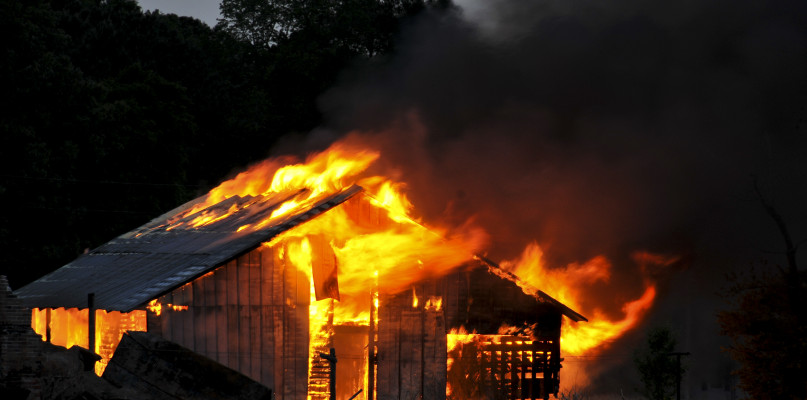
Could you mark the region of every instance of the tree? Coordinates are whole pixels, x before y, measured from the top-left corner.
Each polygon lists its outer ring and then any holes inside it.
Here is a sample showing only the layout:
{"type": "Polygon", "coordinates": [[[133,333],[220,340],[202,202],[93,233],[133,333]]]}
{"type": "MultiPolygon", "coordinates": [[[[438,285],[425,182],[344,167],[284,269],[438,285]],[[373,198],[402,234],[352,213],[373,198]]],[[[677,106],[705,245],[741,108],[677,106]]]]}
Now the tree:
{"type": "Polygon", "coordinates": [[[309,38],[318,38],[320,47],[346,49],[356,55],[373,56],[390,50],[403,20],[420,12],[427,8],[446,9],[452,6],[450,0],[263,0],[223,0],[220,7],[222,17],[218,20],[217,28],[231,34],[235,37],[261,47],[266,48],[277,46],[299,34],[309,38]]]}
{"type": "Polygon", "coordinates": [[[263,159],[277,137],[286,132],[308,130],[318,121],[292,118],[271,106],[288,100],[271,91],[269,75],[270,55],[192,18],[142,11],[134,0],[0,0],[0,21],[5,46],[0,53],[0,106],[4,112],[0,127],[0,208],[16,211],[0,214],[0,262],[14,289],[72,260],[85,249],[98,245],[194,197],[209,184],[217,182],[233,169],[263,159]]]}
{"type": "Polygon", "coordinates": [[[223,0],[220,5],[222,18],[218,20],[217,27],[233,35],[236,39],[243,40],[258,46],[269,47],[286,38],[295,29],[296,19],[294,14],[298,11],[292,9],[293,3],[300,3],[292,0],[223,0]]]}
{"type": "Polygon", "coordinates": [[[794,242],[784,218],[778,211],[763,195],[755,183],[756,193],[766,213],[775,223],[785,245],[786,267],[777,266],[773,270],[767,261],[761,262],[761,272],[754,267],[746,276],[729,276],[733,284],[726,293],[734,308],[718,313],[718,319],[722,333],[731,339],[731,345],[726,350],[741,365],[735,373],[739,376],[741,388],[754,399],[807,399],[807,308],[807,273],[799,269],[796,256],[799,245],[794,242]]]}
{"type": "Polygon", "coordinates": [[[656,328],[648,332],[645,346],[637,350],[634,355],[634,363],[640,375],[640,379],[644,386],[640,391],[648,398],[654,400],[663,400],[671,398],[676,391],[677,377],[684,372],[684,368],[680,367],[676,359],[670,355],[675,351],[677,342],[671,330],[664,328],[656,328]]]}

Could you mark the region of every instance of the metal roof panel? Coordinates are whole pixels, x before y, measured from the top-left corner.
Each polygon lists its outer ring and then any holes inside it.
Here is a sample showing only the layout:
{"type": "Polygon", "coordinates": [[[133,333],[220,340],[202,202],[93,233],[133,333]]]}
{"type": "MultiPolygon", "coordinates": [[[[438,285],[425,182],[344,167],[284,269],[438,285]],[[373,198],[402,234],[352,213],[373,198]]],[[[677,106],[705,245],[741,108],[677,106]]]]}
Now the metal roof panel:
{"type": "MultiPolygon", "coordinates": [[[[241,225],[258,223],[284,202],[300,192],[251,197],[233,197],[211,207],[228,210],[233,204],[239,207],[233,216],[198,228],[184,226],[168,230],[169,222],[201,200],[194,200],[130,232],[124,234],[79,257],[70,263],[15,291],[16,295],[30,308],[87,308],[87,293],[95,293],[95,306],[100,309],[128,312],[190,281],[269,240],[273,237],[306,221],[341,203],[364,189],[354,186],[337,193],[321,197],[299,212],[282,217],[266,227],[256,231],[236,232],[241,225]]],[[[191,220],[195,214],[179,220],[191,220]]]]}

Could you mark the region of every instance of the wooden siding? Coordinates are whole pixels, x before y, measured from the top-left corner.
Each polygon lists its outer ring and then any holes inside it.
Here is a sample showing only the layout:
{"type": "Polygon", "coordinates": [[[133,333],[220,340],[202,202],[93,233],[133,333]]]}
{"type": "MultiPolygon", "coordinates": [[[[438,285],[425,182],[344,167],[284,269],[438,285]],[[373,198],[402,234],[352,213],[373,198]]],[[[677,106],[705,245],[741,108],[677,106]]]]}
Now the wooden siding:
{"type": "Polygon", "coordinates": [[[149,318],[149,331],[215,360],[248,376],[273,390],[277,399],[298,400],[307,397],[309,282],[307,276],[289,265],[285,258],[285,244],[282,242],[272,247],[262,246],[222,265],[211,272],[159,298],[164,307],[161,316],[149,318]],[[188,306],[187,310],[173,311],[167,304],[188,306]]]}
{"type": "MultiPolygon", "coordinates": [[[[161,317],[149,319],[149,330],[237,370],[272,389],[277,399],[307,399],[309,383],[309,310],[311,290],[308,276],[296,270],[286,256],[289,243],[296,239],[287,239],[272,246],[262,246],[227,262],[209,273],[158,299],[163,304],[190,306],[186,311],[175,311],[164,306],[161,317]]],[[[418,284],[413,288],[420,300],[417,307],[412,307],[412,292],[380,295],[379,321],[376,332],[376,390],[378,399],[444,398],[447,378],[446,332],[461,326],[483,333],[495,333],[504,321],[517,327],[525,322],[537,323],[542,336],[559,337],[560,314],[553,304],[536,303],[534,298],[526,295],[513,283],[493,275],[479,262],[471,262],[449,274],[418,284]],[[443,300],[441,306],[426,306],[429,296],[443,300]]],[[[337,357],[345,361],[337,364],[341,374],[337,386],[339,397],[358,390],[357,385],[368,369],[357,371],[357,367],[368,365],[368,354],[358,350],[367,346],[367,327],[341,327],[329,344],[337,348],[337,357]]],[[[357,195],[339,205],[357,226],[371,230],[384,229],[393,223],[384,212],[371,204],[364,195],[357,195]]],[[[312,258],[316,264],[335,262],[328,238],[311,236],[312,258]]],[[[367,299],[377,288],[368,288],[367,299]]],[[[334,267],[326,264],[323,269],[327,271],[334,267]]],[[[366,398],[364,393],[356,399],[366,398]]]]}
{"type": "Polygon", "coordinates": [[[380,301],[378,332],[378,366],[377,387],[379,399],[432,399],[445,398],[446,382],[446,365],[447,359],[445,322],[443,309],[427,309],[421,302],[417,308],[413,307],[411,293],[403,293],[395,296],[381,296],[380,301]]]}

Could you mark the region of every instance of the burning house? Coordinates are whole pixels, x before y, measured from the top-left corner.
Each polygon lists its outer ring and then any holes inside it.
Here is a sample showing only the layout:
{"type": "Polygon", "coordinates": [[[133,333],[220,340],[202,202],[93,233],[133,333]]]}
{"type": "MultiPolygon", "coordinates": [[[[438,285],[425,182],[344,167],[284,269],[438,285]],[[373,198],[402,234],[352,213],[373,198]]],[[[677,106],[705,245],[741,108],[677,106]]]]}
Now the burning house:
{"type": "Polygon", "coordinates": [[[473,232],[443,233],[430,230],[407,216],[408,203],[393,184],[376,177],[354,178],[379,156],[371,151],[346,154],[338,147],[311,158],[306,164],[280,166],[268,161],[222,184],[213,191],[101,246],[15,292],[32,312],[32,327],[46,341],[67,347],[77,345],[92,349],[103,358],[95,367],[99,376],[114,365],[113,353],[125,331],[147,331],[232,368],[270,388],[278,399],[340,399],[485,398],[540,399],[558,393],[561,362],[560,334],[563,317],[580,322],[586,318],[534,287],[525,293],[523,282],[483,257],[475,256],[484,240],[473,232]]]}

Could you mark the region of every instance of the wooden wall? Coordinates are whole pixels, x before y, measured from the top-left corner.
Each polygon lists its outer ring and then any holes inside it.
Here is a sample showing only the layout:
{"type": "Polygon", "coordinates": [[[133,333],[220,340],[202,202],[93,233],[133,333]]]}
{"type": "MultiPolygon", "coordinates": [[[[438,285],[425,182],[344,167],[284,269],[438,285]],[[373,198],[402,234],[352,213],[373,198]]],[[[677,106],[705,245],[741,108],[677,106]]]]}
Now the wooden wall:
{"type": "Polygon", "coordinates": [[[425,300],[421,299],[417,308],[413,306],[412,293],[403,293],[395,296],[381,296],[379,308],[378,341],[378,366],[377,387],[378,399],[436,399],[445,398],[446,390],[446,367],[447,357],[445,320],[443,310],[424,307],[425,300]]]}
{"type": "Polygon", "coordinates": [[[306,399],[308,372],[308,311],[310,288],[308,277],[285,261],[283,242],[272,247],[262,246],[237,258],[159,299],[163,306],[162,314],[149,320],[149,331],[195,351],[243,373],[273,390],[277,399],[306,399]],[[171,309],[168,304],[189,306],[188,310],[176,311],[171,309]]]}
{"type": "MultiPolygon", "coordinates": [[[[188,310],[176,311],[165,306],[159,318],[149,313],[149,330],[241,372],[272,389],[277,399],[295,400],[307,398],[309,358],[309,318],[310,290],[309,278],[292,266],[285,256],[287,243],[281,242],[271,247],[262,246],[226,264],[159,299],[162,304],[188,305],[188,310]]],[[[381,294],[376,348],[377,364],[376,390],[378,399],[445,399],[447,354],[446,334],[449,329],[461,326],[483,333],[495,333],[503,321],[515,326],[539,316],[539,328],[557,338],[560,316],[556,309],[535,302],[512,283],[493,276],[476,262],[445,276],[421,283],[415,289],[421,299],[418,307],[412,307],[412,293],[381,294]],[[442,297],[442,307],[424,307],[429,296],[442,297]]],[[[357,195],[340,205],[357,225],[369,229],[382,229],[393,223],[383,211],[374,206],[362,195],[357,195]]],[[[335,344],[344,347],[357,366],[366,362],[355,347],[335,344]]],[[[333,260],[330,254],[322,255],[314,248],[314,260],[333,260]]],[[[327,238],[312,238],[315,247],[329,243],[327,238]]],[[[359,330],[341,333],[346,337],[361,338],[359,330]]],[[[342,389],[356,390],[356,382],[352,382],[342,389]]],[[[367,347],[365,337],[360,347],[367,347]]]]}
{"type": "MultiPolygon", "coordinates": [[[[162,314],[158,317],[150,312],[148,330],[239,371],[272,389],[277,399],[306,399],[308,386],[309,324],[310,282],[306,275],[296,270],[286,258],[285,241],[271,247],[262,246],[223,265],[211,272],[158,299],[163,305],[162,314]],[[189,306],[188,310],[180,311],[172,310],[167,304],[189,306]]],[[[366,228],[378,228],[391,223],[385,212],[370,204],[364,196],[358,195],[340,205],[357,224],[366,228]]],[[[322,256],[320,246],[329,242],[325,239],[311,236],[315,262],[333,262],[333,258],[322,256]]],[[[354,360],[358,365],[367,362],[354,360]]]]}

